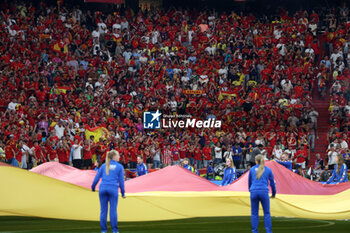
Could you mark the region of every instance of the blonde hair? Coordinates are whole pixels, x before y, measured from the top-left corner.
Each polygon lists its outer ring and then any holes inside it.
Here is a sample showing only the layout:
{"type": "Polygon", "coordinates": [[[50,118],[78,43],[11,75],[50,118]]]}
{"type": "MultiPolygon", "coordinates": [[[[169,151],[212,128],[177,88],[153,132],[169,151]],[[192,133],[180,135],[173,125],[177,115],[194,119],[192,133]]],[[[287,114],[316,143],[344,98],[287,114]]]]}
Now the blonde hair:
{"type": "Polygon", "coordinates": [[[110,161],[111,160],[112,160],[115,155],[119,155],[119,152],[115,150],[110,150],[112,151],[107,152],[106,159],[106,174],[109,175],[110,161]]]}
{"type": "MultiPolygon", "coordinates": [[[[226,158],[226,160],[230,160],[231,164],[231,166],[229,167],[234,168],[234,164],[232,158],[226,158]]],[[[226,169],[228,167],[226,164],[226,169]]]]}
{"type": "Polygon", "coordinates": [[[264,171],[265,164],[264,160],[264,156],[262,155],[257,155],[255,159],[256,163],[259,164],[258,171],[257,169],[256,178],[259,179],[260,179],[264,171]]]}
{"type": "Polygon", "coordinates": [[[342,155],[340,154],[337,155],[338,159],[337,168],[337,173],[339,173],[344,162],[344,159],[342,155]]]}

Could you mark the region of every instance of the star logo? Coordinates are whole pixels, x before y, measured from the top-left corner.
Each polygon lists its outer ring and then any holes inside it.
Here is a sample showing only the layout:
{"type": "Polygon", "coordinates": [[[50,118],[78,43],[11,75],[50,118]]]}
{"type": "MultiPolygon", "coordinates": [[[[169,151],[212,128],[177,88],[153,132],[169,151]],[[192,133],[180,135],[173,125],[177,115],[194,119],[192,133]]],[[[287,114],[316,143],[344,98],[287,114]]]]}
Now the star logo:
{"type": "Polygon", "coordinates": [[[144,128],[147,129],[160,129],[161,125],[161,114],[158,109],[156,112],[144,112],[143,115],[143,120],[144,128]]]}
{"type": "Polygon", "coordinates": [[[161,116],[161,112],[160,114],[158,109],[155,113],[152,113],[152,117],[153,115],[151,122],[152,122],[157,119],[161,116]]]}

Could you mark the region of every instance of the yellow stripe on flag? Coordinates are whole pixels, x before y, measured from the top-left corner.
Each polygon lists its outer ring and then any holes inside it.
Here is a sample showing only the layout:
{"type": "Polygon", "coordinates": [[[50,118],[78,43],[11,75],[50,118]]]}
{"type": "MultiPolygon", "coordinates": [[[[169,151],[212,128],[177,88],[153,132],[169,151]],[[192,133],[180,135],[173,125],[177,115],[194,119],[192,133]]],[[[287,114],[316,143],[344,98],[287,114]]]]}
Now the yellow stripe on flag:
{"type": "MultiPolygon", "coordinates": [[[[0,167],[0,177],[7,177],[0,180],[1,187],[5,187],[0,194],[0,215],[34,216],[38,217],[77,220],[99,221],[100,212],[100,204],[97,192],[68,183],[14,167],[0,167]],[[25,192],[27,198],[22,197],[25,192]]],[[[118,207],[119,221],[153,221],[199,217],[234,216],[250,216],[251,212],[250,199],[250,192],[215,191],[209,192],[159,192],[127,193],[127,199],[120,198],[118,207]]],[[[270,200],[271,212],[272,216],[335,220],[350,219],[350,190],[333,195],[293,195],[277,194],[276,198],[270,200]]],[[[264,215],[262,210],[259,215],[264,215]]]]}

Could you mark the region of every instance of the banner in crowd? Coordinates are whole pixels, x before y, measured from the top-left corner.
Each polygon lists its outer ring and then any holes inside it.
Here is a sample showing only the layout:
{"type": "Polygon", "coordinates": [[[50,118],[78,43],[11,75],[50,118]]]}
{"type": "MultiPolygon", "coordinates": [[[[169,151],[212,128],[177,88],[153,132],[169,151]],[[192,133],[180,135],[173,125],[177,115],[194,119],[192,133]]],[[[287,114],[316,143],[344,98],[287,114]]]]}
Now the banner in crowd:
{"type": "Polygon", "coordinates": [[[104,3],[120,4],[124,3],[123,2],[123,0],[85,0],[83,1],[87,3],[91,2],[104,3]]]}
{"type": "Polygon", "coordinates": [[[183,90],[183,92],[181,93],[186,94],[202,94],[206,93],[202,90],[183,90]]]}
{"type": "Polygon", "coordinates": [[[223,91],[221,92],[220,93],[218,99],[220,102],[223,98],[223,96],[225,96],[229,97],[230,100],[233,96],[237,97],[237,95],[236,94],[232,92],[223,91]]]}
{"type": "Polygon", "coordinates": [[[105,139],[109,136],[109,132],[106,128],[102,127],[95,127],[93,128],[86,128],[85,131],[85,136],[87,140],[88,138],[89,140],[90,136],[94,136],[94,142],[98,142],[101,137],[105,139]]]}

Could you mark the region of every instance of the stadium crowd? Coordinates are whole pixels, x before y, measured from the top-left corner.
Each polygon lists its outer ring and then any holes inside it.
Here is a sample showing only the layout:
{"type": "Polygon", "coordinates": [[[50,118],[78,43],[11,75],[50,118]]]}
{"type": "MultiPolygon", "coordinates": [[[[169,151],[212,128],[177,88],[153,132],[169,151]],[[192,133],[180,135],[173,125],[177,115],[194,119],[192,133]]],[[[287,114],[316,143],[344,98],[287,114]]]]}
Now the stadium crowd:
{"type": "Polygon", "coordinates": [[[335,157],[338,155],[342,155],[348,167],[350,165],[349,136],[350,97],[349,86],[349,81],[350,73],[349,69],[350,61],[350,53],[349,49],[350,45],[349,24],[343,25],[339,24],[333,25],[335,22],[340,21],[349,22],[349,9],[343,7],[339,9],[339,13],[333,11],[329,12],[327,18],[330,30],[328,34],[325,37],[325,47],[329,52],[330,56],[321,61],[328,69],[327,71],[321,72],[317,75],[320,77],[327,74],[332,82],[330,86],[330,91],[331,99],[329,108],[331,125],[329,127],[327,138],[329,146],[328,147],[327,154],[328,164],[330,169],[334,168],[335,164],[335,157]]]}
{"type": "Polygon", "coordinates": [[[138,154],[142,155],[149,168],[178,164],[186,158],[199,169],[208,165],[209,161],[220,162],[231,157],[236,168],[248,168],[255,163],[255,155],[264,154],[267,159],[281,159],[282,153],[288,153],[288,159],[302,168],[306,168],[310,151],[314,148],[318,114],[313,105],[314,89],[323,99],[327,86],[331,84],[332,102],[331,110],[332,126],[329,132],[329,143],[342,138],[348,142],[349,91],[349,25],[342,17],[349,17],[346,6],[340,9],[344,14],[338,16],[338,9],[330,9],[334,18],[316,12],[298,11],[294,15],[281,8],[277,17],[256,17],[252,14],[186,10],[172,8],[168,10],[140,11],[135,15],[129,8],[105,13],[64,5],[59,8],[42,2],[35,6],[30,3],[20,2],[16,3],[3,3],[0,18],[1,85],[2,93],[0,98],[1,152],[7,162],[28,169],[38,164],[50,161],[57,161],[80,168],[92,168],[95,158],[103,162],[108,150],[115,149],[121,152],[121,160],[125,167],[136,168],[138,154]],[[157,110],[166,115],[189,115],[197,119],[215,118],[222,121],[222,128],[186,129],[175,128],[153,130],[143,129],[142,112],[157,110]],[[109,132],[100,138],[85,138],[85,131],[103,127],[109,132]],[[319,39],[320,35],[327,38],[323,49],[319,39]],[[323,50],[328,50],[331,56],[324,56],[323,50]]]}

